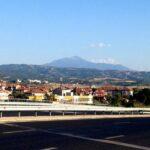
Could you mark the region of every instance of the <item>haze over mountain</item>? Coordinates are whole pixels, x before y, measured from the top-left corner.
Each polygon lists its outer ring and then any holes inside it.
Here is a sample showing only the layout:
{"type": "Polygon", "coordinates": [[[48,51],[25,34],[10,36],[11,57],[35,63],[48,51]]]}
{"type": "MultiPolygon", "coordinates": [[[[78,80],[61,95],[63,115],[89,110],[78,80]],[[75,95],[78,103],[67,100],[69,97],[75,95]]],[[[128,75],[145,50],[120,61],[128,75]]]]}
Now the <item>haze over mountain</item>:
{"type": "Polygon", "coordinates": [[[56,60],[53,61],[45,65],[47,66],[51,66],[63,68],[89,68],[101,70],[121,70],[119,71],[124,70],[128,70],[130,69],[122,65],[118,64],[114,64],[100,63],[96,63],[89,61],[86,60],[82,58],[77,56],[72,56],[74,57],[67,57],[56,60]]]}

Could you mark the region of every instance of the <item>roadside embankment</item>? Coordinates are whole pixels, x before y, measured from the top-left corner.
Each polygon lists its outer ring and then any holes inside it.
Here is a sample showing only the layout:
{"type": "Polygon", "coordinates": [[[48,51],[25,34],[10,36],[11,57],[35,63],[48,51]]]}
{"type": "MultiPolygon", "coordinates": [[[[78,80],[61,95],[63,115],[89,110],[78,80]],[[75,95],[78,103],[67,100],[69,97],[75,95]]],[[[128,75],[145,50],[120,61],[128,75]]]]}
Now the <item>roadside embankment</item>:
{"type": "Polygon", "coordinates": [[[74,115],[62,116],[41,116],[35,117],[31,116],[19,117],[4,117],[0,118],[0,123],[4,123],[19,122],[30,122],[51,121],[55,121],[70,120],[81,120],[96,119],[111,119],[115,118],[113,119],[122,118],[150,118],[150,114],[141,115],[143,114],[139,115],[80,115],[72,116],[74,115]]]}

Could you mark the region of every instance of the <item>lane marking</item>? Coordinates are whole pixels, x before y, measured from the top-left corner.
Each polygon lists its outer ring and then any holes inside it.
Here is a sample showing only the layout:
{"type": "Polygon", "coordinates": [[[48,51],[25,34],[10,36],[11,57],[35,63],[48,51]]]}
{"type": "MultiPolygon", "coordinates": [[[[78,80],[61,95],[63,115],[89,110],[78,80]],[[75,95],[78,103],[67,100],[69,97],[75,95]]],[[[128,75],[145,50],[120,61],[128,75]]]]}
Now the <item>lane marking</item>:
{"type": "Polygon", "coordinates": [[[35,128],[24,126],[15,124],[7,123],[2,124],[8,126],[12,127],[16,127],[26,129],[35,130],[35,128]]]}
{"type": "Polygon", "coordinates": [[[70,137],[80,139],[91,141],[98,142],[102,143],[115,145],[120,146],[131,148],[134,148],[142,150],[150,150],[150,147],[140,146],[141,145],[130,144],[122,142],[115,141],[109,140],[103,139],[105,140],[101,139],[97,139],[86,137],[81,136],[79,135],[75,135],[68,133],[61,133],[60,131],[60,133],[47,130],[39,130],[47,133],[49,133],[59,135],[70,137]]]}
{"type": "Polygon", "coordinates": [[[19,133],[32,132],[37,130],[33,129],[35,130],[31,129],[29,130],[24,130],[12,131],[4,132],[1,134],[12,134],[19,133]]]}
{"type": "Polygon", "coordinates": [[[125,147],[138,149],[143,150],[150,150],[150,147],[143,146],[132,144],[130,144],[122,142],[109,140],[104,140],[106,141],[102,143],[104,143],[116,145],[125,147]]]}
{"type": "Polygon", "coordinates": [[[51,148],[40,149],[43,150],[57,150],[57,147],[49,147],[51,148]]]}
{"type": "MultiPolygon", "coordinates": [[[[55,131],[51,130],[52,131],[43,129],[36,128],[38,129],[29,127],[17,125],[15,124],[11,124],[11,126],[23,127],[25,128],[32,129],[36,129],[34,130],[39,131],[52,134],[65,136],[74,138],[86,140],[91,141],[103,143],[107,144],[111,144],[113,145],[126,147],[130,148],[134,148],[142,150],[150,150],[150,147],[143,146],[132,144],[125,143],[123,142],[115,141],[104,139],[93,139],[95,138],[86,137],[78,135],[70,134],[70,133],[54,132],[55,131]]],[[[10,125],[9,123],[8,125],[10,125]]]]}
{"type": "Polygon", "coordinates": [[[105,139],[110,140],[108,139],[113,139],[117,138],[124,137],[124,135],[116,135],[118,136],[113,136],[105,138],[105,139]]]}
{"type": "Polygon", "coordinates": [[[14,127],[18,127],[18,125],[14,124],[4,123],[3,125],[14,127]]]}

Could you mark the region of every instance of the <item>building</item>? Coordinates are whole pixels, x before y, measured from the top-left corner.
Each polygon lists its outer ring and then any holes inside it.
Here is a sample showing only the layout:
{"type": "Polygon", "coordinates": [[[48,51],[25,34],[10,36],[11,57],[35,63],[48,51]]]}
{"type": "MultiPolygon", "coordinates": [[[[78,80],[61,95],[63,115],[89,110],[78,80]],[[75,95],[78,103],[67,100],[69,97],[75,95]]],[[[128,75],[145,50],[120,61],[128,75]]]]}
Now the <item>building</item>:
{"type": "Polygon", "coordinates": [[[6,90],[0,90],[0,100],[8,100],[9,98],[9,94],[10,96],[11,92],[6,90]]]}
{"type": "Polygon", "coordinates": [[[31,91],[27,94],[29,95],[28,98],[29,100],[36,101],[43,101],[45,98],[45,92],[39,89],[34,89],[30,90],[31,91]]]}
{"type": "Polygon", "coordinates": [[[41,84],[43,82],[40,80],[34,80],[28,79],[29,83],[36,83],[41,84]]]}
{"type": "Polygon", "coordinates": [[[59,102],[66,103],[83,104],[93,104],[93,96],[85,91],[86,90],[81,90],[81,93],[79,92],[80,90],[78,90],[78,92],[73,89],[74,90],[70,89],[56,88],[58,89],[53,90],[53,94],[55,95],[55,99],[59,102]],[[86,96],[85,94],[86,92],[86,96]]]}

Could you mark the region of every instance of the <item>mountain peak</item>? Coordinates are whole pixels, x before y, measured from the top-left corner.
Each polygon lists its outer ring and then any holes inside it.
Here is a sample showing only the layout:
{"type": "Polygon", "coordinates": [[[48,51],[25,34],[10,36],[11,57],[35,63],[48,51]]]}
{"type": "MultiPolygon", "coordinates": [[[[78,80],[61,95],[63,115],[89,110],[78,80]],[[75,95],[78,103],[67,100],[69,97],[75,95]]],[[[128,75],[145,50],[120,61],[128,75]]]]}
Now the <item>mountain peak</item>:
{"type": "Polygon", "coordinates": [[[77,56],[73,56],[69,58],[73,59],[83,59],[81,57],[77,56]]]}
{"type": "Polygon", "coordinates": [[[77,61],[86,61],[86,60],[78,56],[74,56],[70,57],[66,57],[59,59],[57,60],[59,60],[63,59],[64,61],[64,59],[77,61]]]}
{"type": "Polygon", "coordinates": [[[50,66],[51,66],[63,68],[85,68],[103,70],[130,70],[126,67],[118,64],[113,64],[99,63],[95,63],[84,59],[78,56],[74,56],[70,57],[67,57],[52,61],[51,63],[45,65],[50,66]]]}

